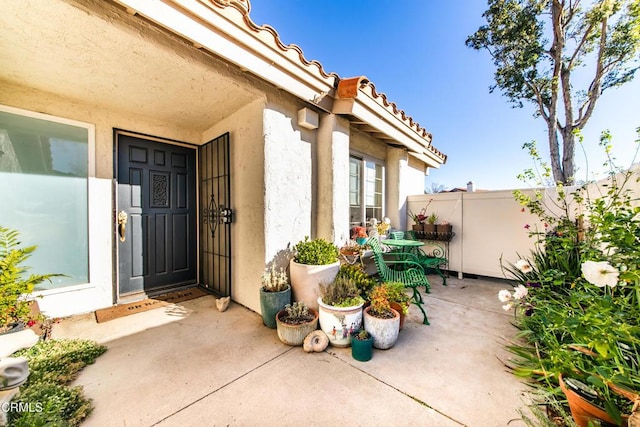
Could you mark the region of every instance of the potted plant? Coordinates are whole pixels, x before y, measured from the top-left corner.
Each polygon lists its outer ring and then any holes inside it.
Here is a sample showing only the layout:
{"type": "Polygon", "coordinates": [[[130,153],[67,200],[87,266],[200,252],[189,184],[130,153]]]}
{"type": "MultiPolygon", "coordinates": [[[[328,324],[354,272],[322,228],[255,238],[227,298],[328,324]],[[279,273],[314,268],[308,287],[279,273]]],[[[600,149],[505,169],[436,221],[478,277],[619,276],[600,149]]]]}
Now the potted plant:
{"type": "Polygon", "coordinates": [[[351,264],[347,263],[343,263],[340,267],[339,271],[336,277],[338,278],[342,277],[350,279],[354,282],[358,289],[361,296],[366,296],[370,290],[377,283],[375,279],[370,276],[366,273],[365,268],[362,263],[355,263],[351,264]]]}
{"type": "Polygon", "coordinates": [[[397,311],[400,315],[400,324],[399,329],[402,330],[407,313],[412,300],[412,297],[406,294],[404,284],[400,282],[386,282],[381,285],[387,288],[387,293],[391,308],[397,311]]]}
{"type": "Polygon", "coordinates": [[[262,316],[264,325],[272,329],[276,329],[276,314],[291,302],[291,288],[289,284],[287,276],[282,267],[277,272],[272,264],[270,269],[266,270],[262,277],[262,286],[260,289],[260,303],[262,316]]]}
{"type": "Polygon", "coordinates": [[[31,274],[25,278],[25,274],[29,268],[21,265],[36,250],[36,246],[32,246],[21,248],[18,240],[19,232],[0,226],[0,334],[19,331],[25,327],[30,327],[44,318],[33,306],[35,302],[27,298],[33,291],[35,286],[60,274],[31,274]]]}
{"type": "Polygon", "coordinates": [[[399,332],[400,320],[400,314],[395,310],[391,308],[389,298],[389,292],[387,287],[383,285],[378,285],[373,288],[369,295],[370,304],[364,311],[364,327],[373,336],[373,344],[375,348],[382,349],[387,349],[392,347],[397,340],[399,332]]]}
{"type": "Polygon", "coordinates": [[[437,233],[439,233],[442,240],[447,240],[445,235],[452,232],[452,226],[449,222],[445,221],[442,221],[436,225],[436,229],[437,233]]]}
{"type": "Polygon", "coordinates": [[[409,211],[409,215],[413,222],[414,222],[412,226],[413,231],[422,232],[423,230],[423,222],[425,218],[423,214],[422,213],[418,214],[414,214],[413,212],[409,211]]]}
{"type": "Polygon", "coordinates": [[[340,254],[346,257],[352,257],[360,255],[361,251],[362,251],[362,247],[358,244],[356,242],[350,241],[339,249],[340,254]]]}
{"type": "Polygon", "coordinates": [[[310,240],[308,236],[303,240],[296,244],[293,249],[295,254],[290,263],[290,274],[292,290],[292,296],[295,301],[302,301],[309,307],[317,311],[318,307],[317,300],[320,295],[320,283],[329,283],[333,281],[337,274],[340,267],[338,248],[333,243],[321,238],[310,240]]]}
{"type": "Polygon", "coordinates": [[[371,360],[373,351],[373,338],[365,329],[361,329],[352,333],[351,347],[352,349],[352,357],[356,360],[365,362],[371,360]]]}
{"type": "Polygon", "coordinates": [[[426,218],[426,222],[423,225],[423,231],[426,233],[435,233],[437,229],[438,216],[437,213],[433,212],[426,218]]]}
{"type": "Polygon", "coordinates": [[[362,308],[365,302],[361,295],[356,283],[351,279],[344,277],[336,277],[334,281],[328,284],[322,284],[320,288],[321,295],[317,301],[319,308],[319,319],[320,327],[327,335],[331,344],[337,347],[349,347],[351,340],[351,333],[355,330],[361,329],[362,321],[362,308]]]}
{"type": "Polygon", "coordinates": [[[368,239],[368,235],[365,227],[359,226],[357,226],[352,228],[351,232],[351,236],[353,240],[355,240],[358,245],[364,245],[368,239]]]}
{"type": "Polygon", "coordinates": [[[306,336],[317,329],[318,323],[318,312],[312,309],[308,308],[304,302],[295,302],[292,304],[288,304],[280,311],[276,314],[277,332],[279,339],[285,344],[293,346],[301,346],[306,336]]]}

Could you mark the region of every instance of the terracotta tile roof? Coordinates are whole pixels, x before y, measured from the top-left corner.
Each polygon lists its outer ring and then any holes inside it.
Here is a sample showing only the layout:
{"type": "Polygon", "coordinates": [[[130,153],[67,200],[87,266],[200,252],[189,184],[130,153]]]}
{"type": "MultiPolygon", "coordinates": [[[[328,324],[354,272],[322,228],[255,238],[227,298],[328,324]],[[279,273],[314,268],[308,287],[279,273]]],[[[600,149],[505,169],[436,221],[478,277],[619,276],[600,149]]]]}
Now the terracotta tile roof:
{"type": "Polygon", "coordinates": [[[249,0],[200,0],[201,2],[210,4],[222,9],[230,8],[240,12],[242,21],[258,37],[265,42],[274,45],[292,59],[296,59],[310,72],[317,72],[320,77],[328,80],[333,79],[333,86],[336,90],[338,98],[356,98],[358,91],[364,92],[391,113],[398,118],[424,141],[425,148],[446,163],[447,156],[431,145],[432,135],[409,115],[397,107],[394,102],[390,102],[385,94],[377,91],[375,85],[363,76],[343,79],[335,72],[327,72],[318,60],[308,60],[300,47],[294,44],[284,44],[276,30],[268,25],[257,25],[250,17],[250,11],[251,5],[249,0]]]}

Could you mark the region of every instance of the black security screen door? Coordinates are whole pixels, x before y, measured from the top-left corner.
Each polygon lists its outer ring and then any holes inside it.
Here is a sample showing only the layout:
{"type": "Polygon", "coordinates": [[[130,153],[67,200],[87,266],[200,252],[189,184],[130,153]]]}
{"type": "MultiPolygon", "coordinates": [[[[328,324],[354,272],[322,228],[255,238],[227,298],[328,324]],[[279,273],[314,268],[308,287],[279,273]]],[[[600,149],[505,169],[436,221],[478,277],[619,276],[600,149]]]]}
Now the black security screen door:
{"type": "Polygon", "coordinates": [[[196,149],[184,146],[172,145],[125,134],[117,133],[117,187],[116,242],[118,250],[119,276],[119,296],[125,296],[140,293],[157,293],[162,290],[196,282],[197,259],[196,202],[196,149]]]}
{"type": "Polygon", "coordinates": [[[229,134],[227,133],[200,147],[199,152],[200,185],[199,190],[201,216],[200,225],[200,284],[221,296],[229,296],[231,292],[231,232],[230,228],[233,217],[230,197],[229,134]]]}

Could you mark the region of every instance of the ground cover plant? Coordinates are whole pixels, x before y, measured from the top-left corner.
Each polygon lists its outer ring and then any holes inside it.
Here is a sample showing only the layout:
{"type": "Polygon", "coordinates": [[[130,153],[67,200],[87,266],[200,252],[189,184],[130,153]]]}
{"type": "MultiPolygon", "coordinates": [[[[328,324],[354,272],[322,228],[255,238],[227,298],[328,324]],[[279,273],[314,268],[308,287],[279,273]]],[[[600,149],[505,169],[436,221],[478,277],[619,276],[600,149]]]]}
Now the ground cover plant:
{"type": "Polygon", "coordinates": [[[104,353],[107,348],[92,341],[75,339],[73,340],[41,340],[33,347],[18,352],[13,355],[27,357],[30,373],[27,382],[20,387],[20,394],[12,401],[16,404],[12,408],[29,408],[29,410],[13,411],[8,412],[9,426],[22,427],[57,426],[77,426],[91,413],[93,406],[90,399],[85,397],[81,386],[68,386],[86,365],[94,363],[97,357],[104,353]]]}
{"type": "MultiPolygon", "coordinates": [[[[518,340],[507,348],[516,356],[512,366],[514,374],[529,379],[534,388],[537,403],[552,409],[554,425],[572,425],[564,395],[559,387],[559,374],[581,381],[597,393],[597,402],[619,426],[623,424],[623,415],[631,413],[640,393],[640,217],[639,197],[629,187],[640,180],[637,171],[618,169],[610,155],[607,164],[610,168],[608,181],[596,185],[588,183],[575,190],[556,186],[557,196],[553,201],[544,197],[544,190],[536,191],[533,196],[517,191],[515,196],[523,205],[540,218],[541,228],[530,227],[531,238],[537,239],[534,250],[514,263],[502,262],[506,276],[513,281],[514,289],[501,291],[498,296],[505,310],[515,310],[514,323],[519,330],[518,340]]],[[[605,132],[600,141],[607,154],[611,153],[610,136],[605,132]]],[[[539,163],[543,176],[551,177],[550,169],[539,163]]],[[[532,155],[539,162],[534,146],[528,145],[532,155]]],[[[534,176],[530,170],[525,176],[534,176]]]]}

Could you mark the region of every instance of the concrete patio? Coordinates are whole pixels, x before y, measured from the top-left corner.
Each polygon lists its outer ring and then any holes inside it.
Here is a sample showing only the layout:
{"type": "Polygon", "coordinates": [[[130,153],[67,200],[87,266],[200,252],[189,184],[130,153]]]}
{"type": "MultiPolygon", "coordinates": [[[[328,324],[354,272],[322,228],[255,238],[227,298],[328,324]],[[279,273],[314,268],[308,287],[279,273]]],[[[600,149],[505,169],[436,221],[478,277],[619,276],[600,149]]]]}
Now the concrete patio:
{"type": "Polygon", "coordinates": [[[254,426],[342,425],[363,426],[401,425],[439,426],[523,426],[518,410],[526,406],[525,385],[508,372],[503,363],[510,356],[503,348],[504,340],[513,337],[515,330],[510,324],[512,313],[505,313],[496,297],[498,291],[509,285],[499,280],[450,278],[446,288],[436,276],[431,276],[433,291],[424,298],[431,325],[421,325],[421,313],[413,306],[395,347],[388,350],[375,350],[371,362],[358,362],[351,357],[350,349],[328,348],[325,352],[308,354],[299,347],[289,347],[280,342],[275,331],[263,326],[260,315],[232,302],[227,312],[217,312],[213,297],[206,297],[98,324],[92,314],[65,319],[54,328],[54,338],[89,338],[106,344],[109,350],[81,373],[77,382],[94,401],[95,410],[84,426],[254,426]]]}

